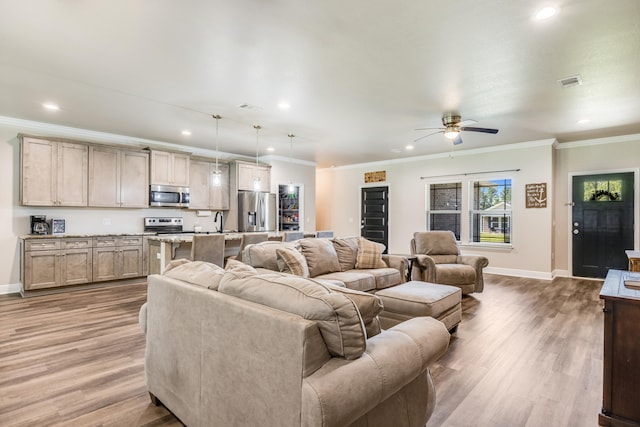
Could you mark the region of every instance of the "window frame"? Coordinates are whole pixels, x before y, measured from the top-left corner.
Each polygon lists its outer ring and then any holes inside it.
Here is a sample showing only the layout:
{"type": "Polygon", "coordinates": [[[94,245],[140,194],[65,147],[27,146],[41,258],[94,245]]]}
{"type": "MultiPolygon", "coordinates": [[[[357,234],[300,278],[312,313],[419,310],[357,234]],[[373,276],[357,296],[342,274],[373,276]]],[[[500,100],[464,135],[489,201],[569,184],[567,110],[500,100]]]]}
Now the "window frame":
{"type": "MultiPolygon", "coordinates": [[[[476,246],[503,247],[512,247],[513,243],[513,223],[514,219],[513,208],[513,201],[514,179],[510,176],[489,176],[485,177],[477,177],[468,181],[468,197],[469,207],[467,211],[468,229],[468,244],[476,246]],[[503,202],[503,209],[487,210],[489,209],[474,209],[476,193],[475,189],[476,183],[489,182],[495,182],[493,181],[506,183],[508,180],[509,197],[508,201],[500,199],[493,207],[503,202]],[[507,219],[508,225],[508,241],[481,241],[482,237],[484,220],[485,216],[490,224],[496,218],[500,218],[507,219]],[[475,240],[476,236],[476,216],[480,215],[480,229],[477,234],[478,241],[475,240]]],[[[502,230],[502,240],[505,240],[505,234],[502,230]]],[[[504,221],[497,220],[500,222],[504,225],[504,221]]]]}

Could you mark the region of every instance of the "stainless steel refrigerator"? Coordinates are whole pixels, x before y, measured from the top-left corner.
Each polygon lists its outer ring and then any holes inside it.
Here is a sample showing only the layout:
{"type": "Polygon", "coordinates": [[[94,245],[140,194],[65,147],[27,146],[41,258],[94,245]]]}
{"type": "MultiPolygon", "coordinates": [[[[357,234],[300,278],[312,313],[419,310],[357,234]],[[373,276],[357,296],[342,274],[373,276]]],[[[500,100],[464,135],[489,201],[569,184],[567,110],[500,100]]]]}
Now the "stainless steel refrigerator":
{"type": "Polygon", "coordinates": [[[266,231],[276,231],[276,194],[266,192],[244,191],[238,191],[238,232],[266,231]]]}

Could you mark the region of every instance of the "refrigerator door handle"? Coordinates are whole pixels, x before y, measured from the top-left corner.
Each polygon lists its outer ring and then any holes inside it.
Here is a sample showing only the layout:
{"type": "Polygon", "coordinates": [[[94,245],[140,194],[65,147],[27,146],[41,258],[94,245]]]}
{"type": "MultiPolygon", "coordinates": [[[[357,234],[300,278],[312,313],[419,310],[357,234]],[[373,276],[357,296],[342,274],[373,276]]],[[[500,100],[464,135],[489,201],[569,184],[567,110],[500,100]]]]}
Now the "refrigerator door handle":
{"type": "Polygon", "coordinates": [[[257,210],[258,214],[258,231],[263,231],[264,229],[264,215],[262,203],[262,198],[259,194],[257,200],[258,206],[257,210]]]}

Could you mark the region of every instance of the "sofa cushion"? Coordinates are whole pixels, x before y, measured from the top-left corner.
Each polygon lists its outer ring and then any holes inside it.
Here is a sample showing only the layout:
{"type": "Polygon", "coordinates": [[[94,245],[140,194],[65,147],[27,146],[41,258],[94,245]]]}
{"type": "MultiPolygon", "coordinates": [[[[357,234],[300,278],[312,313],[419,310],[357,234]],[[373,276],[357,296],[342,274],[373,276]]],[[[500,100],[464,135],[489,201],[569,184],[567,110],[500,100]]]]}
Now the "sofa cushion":
{"type": "Polygon", "coordinates": [[[330,239],[305,238],[298,241],[300,245],[300,249],[306,260],[309,270],[310,277],[315,277],[324,274],[341,271],[337,253],[330,239]]]}
{"type": "Polygon", "coordinates": [[[251,266],[235,259],[228,259],[225,268],[225,273],[230,272],[234,274],[239,278],[248,277],[258,274],[257,270],[251,266]]]}
{"type": "Polygon", "coordinates": [[[340,238],[334,238],[332,242],[338,256],[341,271],[347,271],[355,268],[358,249],[358,244],[359,236],[354,237],[340,238]]]}
{"type": "Polygon", "coordinates": [[[230,295],[298,315],[306,319],[316,321],[329,351],[332,355],[353,359],[360,357],[366,348],[366,335],[361,315],[352,299],[341,293],[331,291],[328,287],[309,279],[293,276],[287,276],[276,273],[241,277],[232,270],[225,273],[220,284],[219,292],[230,295]]]}
{"type": "Polygon", "coordinates": [[[265,268],[274,271],[279,271],[276,251],[278,249],[287,247],[292,248],[296,247],[294,243],[289,243],[274,241],[267,241],[248,245],[244,248],[242,255],[242,261],[245,263],[257,268],[265,268]]]}
{"type": "Polygon", "coordinates": [[[351,270],[354,272],[359,272],[368,274],[374,277],[375,285],[376,290],[384,289],[402,283],[402,279],[400,271],[394,268],[385,267],[387,268],[366,269],[362,270],[351,270]]]}
{"type": "Polygon", "coordinates": [[[354,270],[342,272],[336,272],[325,274],[315,277],[315,279],[330,280],[337,280],[342,282],[348,288],[363,291],[370,291],[375,290],[376,286],[375,277],[368,272],[361,272],[354,270]]]}
{"type": "Polygon", "coordinates": [[[276,250],[277,258],[277,262],[279,269],[279,271],[307,278],[309,275],[309,270],[305,258],[298,250],[291,248],[279,248],[276,250]]]}
{"type": "Polygon", "coordinates": [[[382,252],[386,249],[384,245],[374,242],[364,238],[360,237],[358,241],[358,249],[355,268],[357,269],[380,268],[385,268],[387,266],[382,259],[382,252]]]}
{"type": "Polygon", "coordinates": [[[163,275],[217,291],[221,278],[224,273],[224,269],[214,264],[202,261],[193,261],[183,259],[179,260],[175,260],[168,264],[163,275]]]}

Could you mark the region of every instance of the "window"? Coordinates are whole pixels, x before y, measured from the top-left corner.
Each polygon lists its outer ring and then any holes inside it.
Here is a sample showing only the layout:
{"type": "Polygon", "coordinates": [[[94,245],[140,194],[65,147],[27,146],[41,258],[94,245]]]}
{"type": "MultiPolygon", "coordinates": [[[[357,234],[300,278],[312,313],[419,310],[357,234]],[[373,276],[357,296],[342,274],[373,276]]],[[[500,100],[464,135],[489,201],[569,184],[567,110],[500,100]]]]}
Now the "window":
{"type": "Polygon", "coordinates": [[[471,242],[490,243],[496,243],[511,244],[511,228],[512,210],[511,189],[512,191],[511,179],[491,179],[493,180],[474,181],[470,183],[471,195],[470,228],[471,242]]]}
{"type": "Polygon", "coordinates": [[[461,226],[460,228],[461,220],[462,182],[453,182],[455,183],[428,184],[427,230],[451,230],[455,235],[457,240],[460,240],[461,226]]]}
{"type": "Polygon", "coordinates": [[[584,192],[583,201],[622,201],[622,180],[619,179],[615,180],[606,180],[588,181],[584,182],[584,192]]]}

